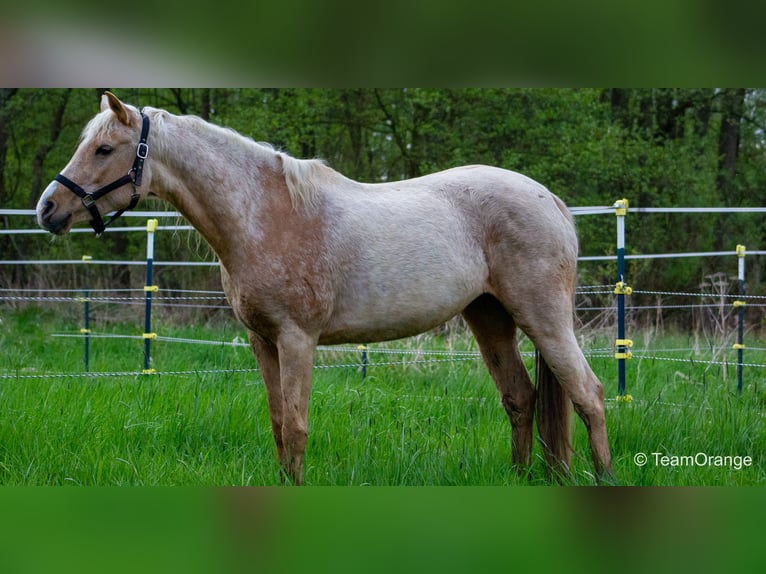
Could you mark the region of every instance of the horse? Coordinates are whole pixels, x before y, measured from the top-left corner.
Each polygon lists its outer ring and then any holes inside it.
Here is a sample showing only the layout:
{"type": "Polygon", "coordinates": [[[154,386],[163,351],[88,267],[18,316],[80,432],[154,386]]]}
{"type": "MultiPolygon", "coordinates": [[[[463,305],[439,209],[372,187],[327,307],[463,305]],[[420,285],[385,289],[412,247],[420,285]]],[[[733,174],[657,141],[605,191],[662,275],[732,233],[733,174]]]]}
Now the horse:
{"type": "Polygon", "coordinates": [[[55,234],[66,234],[78,222],[89,221],[98,234],[115,218],[103,222],[102,215],[117,210],[117,215],[150,194],[172,204],[208,242],[220,261],[222,285],[235,315],[245,328],[262,376],[283,483],[303,484],[303,462],[308,433],[308,407],[316,345],[389,341],[425,332],[461,313],[473,334],[511,424],[511,465],[522,473],[531,471],[535,417],[549,475],[569,472],[571,457],[571,404],[586,426],[596,478],[612,477],[602,386],[585,359],[574,334],[574,302],[578,241],[572,216],[563,202],[543,185],[519,173],[484,165],[463,166],[407,180],[371,184],[351,180],[317,159],[300,159],[194,116],[175,115],[158,108],[137,109],[105,91],[98,112],[88,123],[71,160],[42,193],[35,210],[39,226],[55,234]],[[521,329],[536,347],[536,386],[525,368],[518,348],[517,329],[521,329]]]}

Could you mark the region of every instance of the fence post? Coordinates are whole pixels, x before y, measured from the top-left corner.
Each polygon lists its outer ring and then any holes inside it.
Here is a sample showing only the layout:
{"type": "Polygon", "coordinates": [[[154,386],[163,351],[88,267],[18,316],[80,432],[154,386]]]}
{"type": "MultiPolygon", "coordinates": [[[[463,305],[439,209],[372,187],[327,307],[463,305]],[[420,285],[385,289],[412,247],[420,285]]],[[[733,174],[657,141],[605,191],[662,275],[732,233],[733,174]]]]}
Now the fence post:
{"type": "Polygon", "coordinates": [[[630,295],[633,289],[625,283],[625,216],[627,215],[629,203],[627,199],[620,199],[613,205],[617,219],[617,281],[614,292],[617,296],[618,330],[614,356],[618,363],[618,398],[625,397],[626,377],[626,359],[632,358],[631,348],[633,344],[632,340],[625,338],[625,295],[630,295]]]}
{"type": "MultiPolygon", "coordinates": [[[[89,372],[89,354],[90,332],[91,334],[89,316],[90,318],[90,310],[89,305],[90,303],[88,282],[86,279],[82,301],[84,305],[84,327],[80,329],[80,333],[84,335],[84,368],[86,373],[89,372]]],[[[93,259],[88,255],[83,255],[81,259],[84,265],[93,259]]]]}
{"type": "MultiPolygon", "coordinates": [[[[732,347],[737,350],[737,391],[741,394],[743,386],[743,352],[745,348],[744,341],[744,314],[746,303],[743,299],[734,301],[733,305],[738,311],[738,327],[737,342],[732,347]]],[[[738,271],[739,293],[740,297],[744,297],[745,293],[745,261],[746,249],[745,245],[738,244],[736,247],[736,254],[738,258],[738,271]]]]}
{"type": "Polygon", "coordinates": [[[362,379],[366,379],[368,364],[368,345],[358,345],[357,349],[361,351],[361,373],[362,379]]]}
{"type": "Polygon", "coordinates": [[[143,335],[144,343],[144,367],[142,371],[143,374],[150,374],[156,371],[150,367],[150,349],[151,341],[157,337],[156,333],[151,332],[151,312],[152,294],[158,291],[158,287],[153,285],[153,265],[154,243],[154,234],[158,226],[158,219],[149,219],[147,222],[147,258],[146,283],[144,287],[145,295],[145,326],[143,335]]]}

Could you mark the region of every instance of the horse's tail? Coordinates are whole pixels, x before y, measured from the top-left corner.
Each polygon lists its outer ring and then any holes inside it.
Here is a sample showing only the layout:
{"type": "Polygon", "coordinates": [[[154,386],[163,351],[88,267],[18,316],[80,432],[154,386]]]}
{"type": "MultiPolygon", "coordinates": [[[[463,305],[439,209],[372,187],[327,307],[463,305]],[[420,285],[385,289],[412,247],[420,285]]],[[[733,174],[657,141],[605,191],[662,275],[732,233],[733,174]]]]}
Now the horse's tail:
{"type": "Polygon", "coordinates": [[[554,473],[568,474],[572,449],[571,442],[571,402],[565,390],[539,352],[536,351],[536,371],[537,393],[536,403],[538,431],[542,442],[548,467],[554,473]]]}

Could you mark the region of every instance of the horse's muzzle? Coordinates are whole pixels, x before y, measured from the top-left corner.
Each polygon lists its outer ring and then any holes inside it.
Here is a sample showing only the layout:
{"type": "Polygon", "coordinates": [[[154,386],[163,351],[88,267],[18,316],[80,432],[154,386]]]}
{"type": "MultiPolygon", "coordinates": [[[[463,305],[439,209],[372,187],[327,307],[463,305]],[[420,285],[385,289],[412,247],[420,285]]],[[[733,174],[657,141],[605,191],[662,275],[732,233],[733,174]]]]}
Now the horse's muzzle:
{"type": "Polygon", "coordinates": [[[72,212],[67,212],[63,214],[56,214],[56,203],[50,200],[44,200],[38,205],[37,212],[37,216],[38,224],[44,229],[54,234],[59,235],[66,233],[69,229],[72,216],[72,212]]]}

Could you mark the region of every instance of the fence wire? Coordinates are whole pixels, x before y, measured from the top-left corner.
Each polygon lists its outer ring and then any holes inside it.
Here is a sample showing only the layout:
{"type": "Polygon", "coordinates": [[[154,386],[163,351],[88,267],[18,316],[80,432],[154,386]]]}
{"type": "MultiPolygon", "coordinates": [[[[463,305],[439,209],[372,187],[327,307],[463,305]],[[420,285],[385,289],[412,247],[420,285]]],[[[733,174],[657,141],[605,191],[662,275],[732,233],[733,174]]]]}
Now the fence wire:
{"type": "MultiPolygon", "coordinates": [[[[0,301],[48,303],[102,303],[108,305],[123,305],[144,304],[147,298],[143,289],[89,289],[86,297],[84,289],[13,289],[1,288],[0,301]]],[[[354,369],[482,360],[480,354],[474,351],[399,349],[367,347],[364,352],[370,357],[376,354],[388,360],[377,361],[355,361],[336,364],[316,364],[315,369],[350,368],[354,369]],[[398,355],[402,360],[391,360],[398,355]]],[[[710,302],[643,305],[628,305],[627,311],[667,309],[721,309],[721,301],[742,301],[749,307],[766,307],[766,296],[722,293],[662,291],[633,289],[632,294],[639,296],[678,297],[716,299],[710,302]]],[[[258,373],[258,368],[237,369],[201,369],[182,371],[162,371],[147,373],[137,371],[27,374],[18,370],[14,373],[0,374],[0,379],[95,378],[102,377],[184,376],[204,374],[258,373]]],[[[223,291],[161,290],[153,295],[153,303],[158,306],[209,309],[228,309],[223,291]]],[[[633,349],[634,359],[665,361],[692,364],[765,368],[766,364],[685,357],[672,357],[665,354],[698,352],[690,349],[639,350],[633,349]]],[[[147,265],[147,261],[72,260],[8,261],[2,260],[1,265],[45,265],[62,264],[85,265],[147,265]]],[[[683,212],[766,212],[766,208],[628,208],[628,213],[683,212]]],[[[684,257],[726,257],[736,255],[735,251],[718,252],[626,255],[625,259],[650,259],[684,257]]],[[[177,337],[156,336],[155,340],[168,343],[247,347],[246,342],[208,341],[177,337]]],[[[583,297],[614,295],[615,285],[578,286],[576,295],[583,297]]],[[[613,214],[615,206],[571,208],[573,215],[613,214]]],[[[156,266],[219,266],[217,261],[197,262],[155,261],[156,266]]],[[[145,339],[140,335],[126,335],[103,333],[87,333],[88,338],[102,338],[145,339]]],[[[354,347],[319,347],[318,352],[349,353],[359,354],[361,349],[354,347]]],[[[609,357],[614,354],[615,348],[584,349],[585,354],[592,357],[609,357]]],[[[175,212],[135,212],[126,216],[151,217],[181,217],[175,212]]],[[[577,311],[616,311],[616,304],[608,306],[577,306],[577,311]]],[[[616,260],[616,255],[579,257],[580,261],[616,260]]],[[[2,233],[48,233],[41,230],[2,230],[2,233]]],[[[124,228],[113,228],[108,231],[146,231],[143,226],[124,228]]],[[[34,211],[6,210],[9,215],[34,215],[34,211]]],[[[164,226],[157,229],[190,230],[191,226],[164,226]]],[[[766,251],[748,250],[747,255],[765,255],[766,251]]],[[[53,334],[60,337],[86,337],[78,334],[53,334]]],[[[746,347],[747,352],[761,352],[765,349],[746,347]]],[[[535,353],[525,353],[521,355],[528,358],[535,353]]],[[[91,232],[87,228],[76,231],[91,232]]]]}
{"type": "MultiPolygon", "coordinates": [[[[401,356],[410,358],[398,360],[363,361],[359,360],[334,364],[326,363],[314,364],[314,370],[339,369],[372,369],[379,367],[397,366],[401,367],[460,362],[481,361],[481,354],[477,351],[472,351],[425,349],[401,349],[380,347],[320,346],[316,348],[319,353],[352,354],[360,355],[363,349],[369,356],[380,355],[384,357],[401,356]]],[[[96,379],[100,377],[123,377],[136,378],[149,376],[164,377],[247,373],[260,373],[260,368],[226,368],[156,371],[147,374],[140,371],[88,372],[73,373],[63,372],[51,372],[39,374],[25,374],[20,367],[12,373],[0,373],[0,380],[83,379],[96,379]]],[[[674,349],[634,349],[633,354],[635,360],[646,360],[665,361],[693,365],[714,365],[731,367],[737,364],[734,360],[713,360],[690,356],[682,358],[665,356],[666,353],[698,353],[696,348],[676,348],[674,349]]],[[[248,343],[241,341],[216,341],[176,337],[157,336],[156,340],[171,343],[209,345],[223,347],[249,347],[248,343]]],[[[92,333],[87,335],[92,338],[113,339],[142,340],[143,336],[106,333],[92,333]]],[[[614,353],[614,348],[586,348],[582,350],[586,356],[609,357],[614,353]]],[[[79,333],[57,333],[50,336],[60,337],[84,338],[86,335],[79,333]]],[[[746,362],[741,366],[750,368],[766,368],[766,363],[746,362]]],[[[521,356],[527,358],[534,357],[534,352],[522,351],[521,356]]],[[[764,352],[766,348],[748,348],[747,351],[764,352]]]]}
{"type": "MultiPolygon", "coordinates": [[[[143,305],[146,299],[143,289],[99,290],[88,290],[89,294],[85,297],[85,290],[33,289],[14,289],[0,288],[0,301],[18,302],[67,303],[82,303],[86,300],[95,303],[108,303],[120,305],[143,305]],[[137,295],[107,295],[103,293],[134,293],[137,295]],[[33,295],[26,293],[38,293],[33,295]]],[[[640,290],[633,290],[633,295],[651,295],[655,296],[703,298],[711,299],[710,303],[686,304],[674,304],[628,305],[625,309],[633,311],[667,309],[693,309],[720,308],[720,300],[754,301],[747,306],[757,308],[766,307],[766,296],[691,292],[640,290]]],[[[153,297],[153,304],[162,307],[176,307],[208,309],[230,309],[223,291],[166,290],[177,293],[189,293],[180,295],[164,294],[161,288],[153,297]],[[203,301],[218,301],[222,304],[191,304],[203,301]]],[[[576,295],[586,296],[595,295],[614,295],[614,286],[588,286],[577,289],[576,295]]],[[[616,304],[607,306],[596,306],[576,305],[576,311],[608,311],[616,308],[616,304]]]]}

